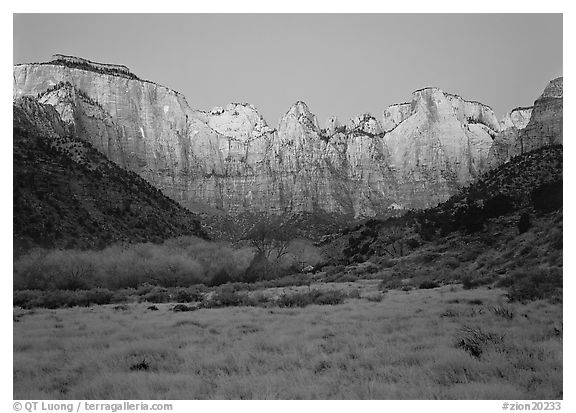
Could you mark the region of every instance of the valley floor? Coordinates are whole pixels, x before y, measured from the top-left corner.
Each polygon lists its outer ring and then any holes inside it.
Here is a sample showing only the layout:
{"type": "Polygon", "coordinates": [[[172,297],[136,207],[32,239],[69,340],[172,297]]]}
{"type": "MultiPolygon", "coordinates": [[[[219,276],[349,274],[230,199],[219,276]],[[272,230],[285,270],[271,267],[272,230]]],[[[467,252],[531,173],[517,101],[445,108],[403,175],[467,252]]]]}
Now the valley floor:
{"type": "Polygon", "coordinates": [[[562,305],[539,300],[528,304],[506,303],[503,290],[483,288],[465,291],[459,286],[446,286],[429,290],[387,291],[381,301],[367,299],[376,288],[376,280],[348,284],[346,288],[359,288],[361,298],[348,298],[344,304],[290,308],[233,307],[177,313],[169,310],[174,304],[157,304],[158,311],[148,310],[149,303],[130,303],[125,310],[112,305],[52,310],[14,310],[14,354],[13,375],[14,399],[408,399],[558,399],[563,397],[562,364],[562,305]]]}

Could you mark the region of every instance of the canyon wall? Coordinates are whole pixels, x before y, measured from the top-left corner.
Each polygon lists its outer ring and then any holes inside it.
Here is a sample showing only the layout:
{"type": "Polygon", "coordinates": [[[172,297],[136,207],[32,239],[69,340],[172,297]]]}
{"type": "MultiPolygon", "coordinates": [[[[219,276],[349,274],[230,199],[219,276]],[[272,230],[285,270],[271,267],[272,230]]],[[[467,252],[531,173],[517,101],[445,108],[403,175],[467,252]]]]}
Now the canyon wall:
{"type": "Polygon", "coordinates": [[[509,160],[513,157],[536,149],[545,146],[563,143],[563,78],[561,77],[553,80],[547,85],[543,93],[534,103],[533,107],[516,108],[504,116],[501,122],[501,131],[495,138],[489,156],[488,162],[490,167],[495,167],[509,160]]]}
{"type": "MultiPolygon", "coordinates": [[[[358,217],[384,214],[399,209],[430,207],[445,200],[461,187],[470,183],[489,167],[494,139],[501,135],[503,126],[517,128],[525,114],[512,113],[506,123],[499,122],[489,107],[434,88],[424,88],[413,93],[411,102],[391,106],[384,111],[382,121],[365,113],[345,123],[333,118],[321,129],[315,116],[304,102],[296,102],[281,119],[276,128],[271,128],[252,105],[237,102],[207,111],[193,110],[182,95],[168,88],[138,78],[131,73],[103,73],[101,68],[79,67],[62,59],[46,64],[27,64],[14,66],[14,98],[26,95],[37,96],[40,101],[54,106],[77,136],[91,144],[115,163],[138,174],[181,204],[195,211],[215,212],[219,210],[236,214],[244,212],[271,211],[276,213],[321,211],[358,217]]],[[[558,87],[554,86],[540,98],[539,120],[527,122],[525,142],[544,129],[558,107],[558,87]]],[[[545,133],[556,136],[558,124],[545,133]]],[[[505,150],[493,164],[509,156],[505,150]]]]}

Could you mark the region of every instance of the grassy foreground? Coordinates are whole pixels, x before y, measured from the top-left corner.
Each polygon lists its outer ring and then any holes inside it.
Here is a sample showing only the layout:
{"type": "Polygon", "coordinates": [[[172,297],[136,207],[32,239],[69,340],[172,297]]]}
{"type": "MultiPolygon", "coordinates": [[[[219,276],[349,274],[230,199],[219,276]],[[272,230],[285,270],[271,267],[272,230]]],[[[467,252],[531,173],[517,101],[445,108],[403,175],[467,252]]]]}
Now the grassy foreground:
{"type": "Polygon", "coordinates": [[[15,399],[330,399],[338,398],[367,399],[558,399],[563,397],[562,366],[562,305],[537,300],[528,304],[507,303],[502,290],[484,288],[469,290],[448,286],[435,289],[385,292],[382,300],[375,294],[377,281],[363,281],[339,285],[345,289],[359,289],[361,298],[349,298],[343,304],[292,308],[233,307],[172,313],[173,304],[157,304],[158,312],[148,309],[149,303],[135,303],[116,309],[114,305],[52,310],[14,310],[14,353],[13,376],[15,399]]]}

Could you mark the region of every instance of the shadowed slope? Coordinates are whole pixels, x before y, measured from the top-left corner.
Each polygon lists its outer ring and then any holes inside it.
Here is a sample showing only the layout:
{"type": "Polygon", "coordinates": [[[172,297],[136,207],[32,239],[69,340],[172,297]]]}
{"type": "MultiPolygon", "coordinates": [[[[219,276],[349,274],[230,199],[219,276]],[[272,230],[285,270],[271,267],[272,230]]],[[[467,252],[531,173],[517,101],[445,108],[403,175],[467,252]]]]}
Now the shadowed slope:
{"type": "Polygon", "coordinates": [[[195,215],[168,198],[134,173],[126,171],[107,159],[89,144],[70,137],[69,125],[63,122],[53,106],[41,104],[31,97],[15,100],[14,109],[13,161],[14,165],[14,244],[16,254],[35,246],[88,248],[102,246],[115,242],[133,242],[160,241],[167,238],[183,235],[205,236],[195,215]]]}

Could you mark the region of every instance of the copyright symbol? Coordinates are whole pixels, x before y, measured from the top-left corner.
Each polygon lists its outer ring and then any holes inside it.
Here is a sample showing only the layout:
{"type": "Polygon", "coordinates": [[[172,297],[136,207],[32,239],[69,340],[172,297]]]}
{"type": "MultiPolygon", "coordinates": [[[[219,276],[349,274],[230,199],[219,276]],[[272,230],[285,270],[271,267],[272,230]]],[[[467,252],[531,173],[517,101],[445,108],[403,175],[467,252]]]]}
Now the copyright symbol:
{"type": "Polygon", "coordinates": [[[13,405],[13,409],[16,411],[20,411],[22,408],[22,404],[19,402],[15,402],[13,405]]]}

